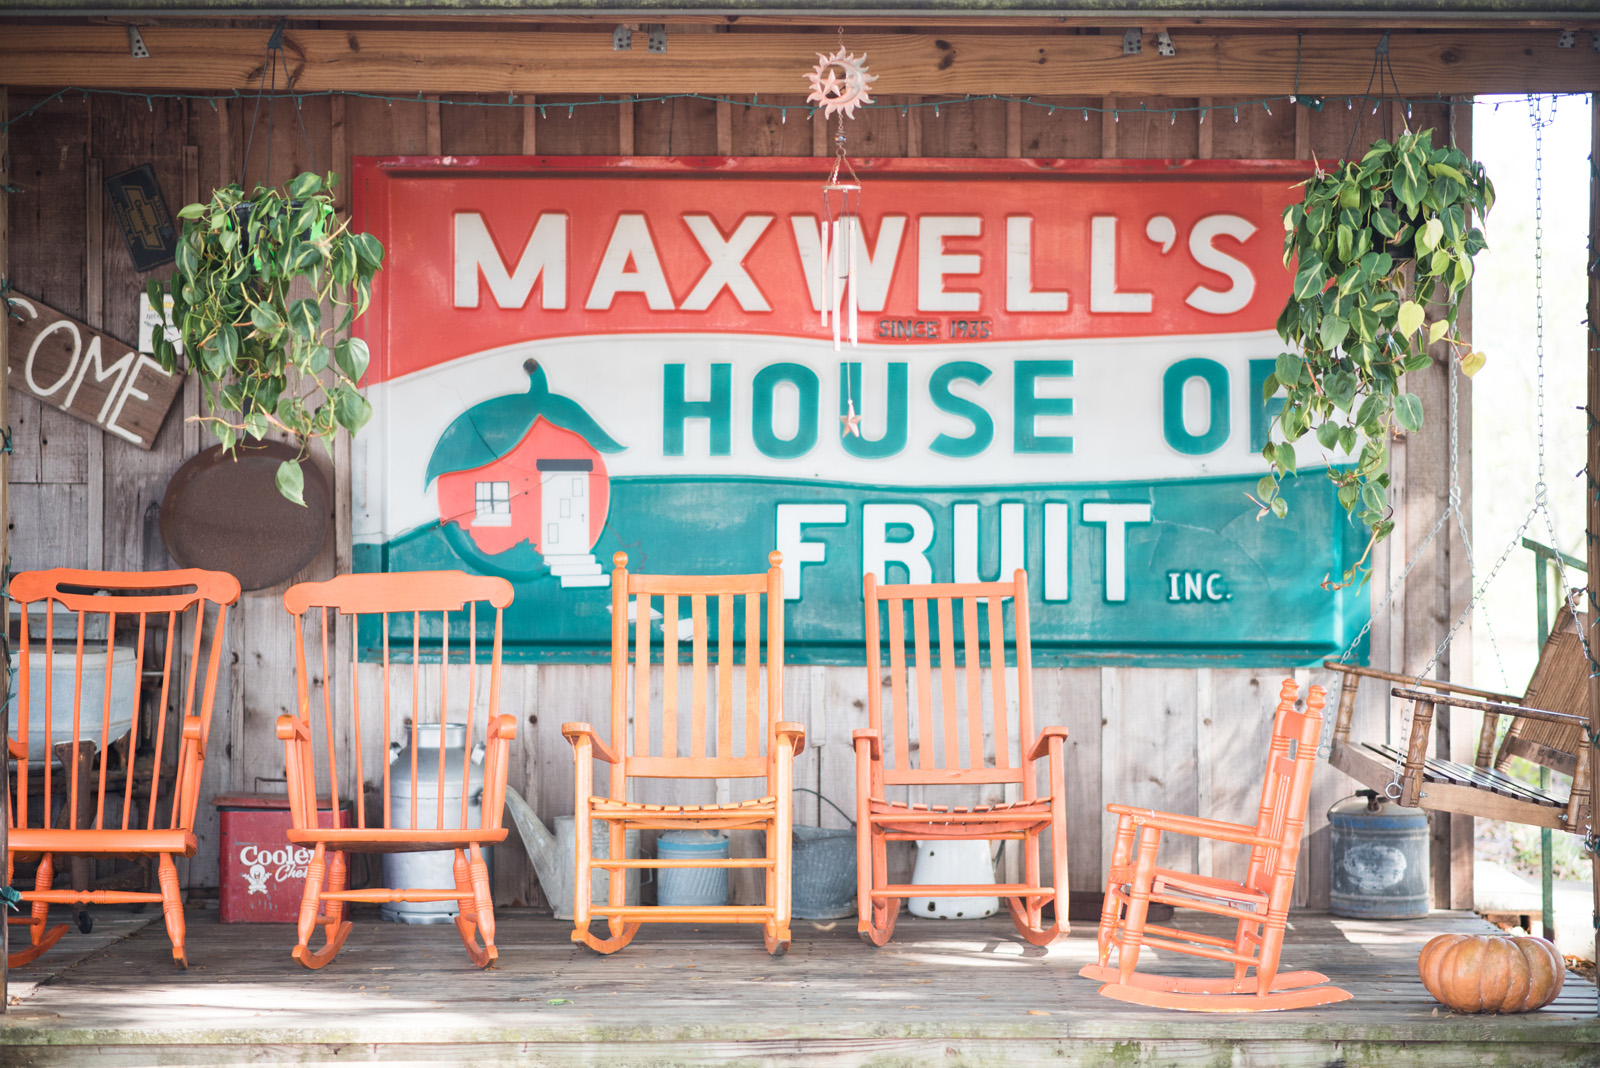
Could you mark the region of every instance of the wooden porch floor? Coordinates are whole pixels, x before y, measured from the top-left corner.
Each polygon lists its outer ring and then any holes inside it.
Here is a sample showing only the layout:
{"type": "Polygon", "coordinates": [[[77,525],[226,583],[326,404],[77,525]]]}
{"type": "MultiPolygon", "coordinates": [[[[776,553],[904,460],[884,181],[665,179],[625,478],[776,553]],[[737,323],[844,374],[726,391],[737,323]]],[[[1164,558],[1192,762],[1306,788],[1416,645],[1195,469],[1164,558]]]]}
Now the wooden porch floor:
{"type": "MultiPolygon", "coordinates": [[[[452,927],[397,926],[361,914],[341,957],[321,972],[306,971],[289,959],[292,928],[274,925],[221,926],[212,910],[190,912],[190,971],[174,969],[160,917],[103,910],[92,936],[70,932],[53,954],[12,975],[12,1005],[0,1022],[0,1063],[12,1068],[37,1065],[223,1065],[333,1061],[417,1064],[874,1066],[979,1065],[1398,1065],[1438,1068],[1460,1065],[1600,1065],[1600,1026],[1593,987],[1571,975],[1562,997],[1546,1011],[1519,1017],[1455,1016],[1437,1007],[1416,978],[1415,959],[1424,940],[1444,931],[1488,929],[1472,914],[1440,913],[1423,921],[1369,922],[1297,913],[1286,948],[1285,967],[1319,969],[1355,995],[1354,1000],[1318,1010],[1240,1016],[1157,1012],[1104,999],[1076,971],[1093,956],[1092,924],[1048,949],[1027,946],[1002,917],[973,923],[904,919],[891,945],[875,951],[858,941],[849,920],[825,930],[798,920],[791,953],[776,961],[764,954],[758,928],[648,928],[622,953],[602,958],[569,942],[570,925],[509,908],[499,914],[500,967],[481,973],[470,966],[452,927]]],[[[1168,957],[1162,964],[1173,973],[1216,974],[1215,966],[1168,957]]]]}

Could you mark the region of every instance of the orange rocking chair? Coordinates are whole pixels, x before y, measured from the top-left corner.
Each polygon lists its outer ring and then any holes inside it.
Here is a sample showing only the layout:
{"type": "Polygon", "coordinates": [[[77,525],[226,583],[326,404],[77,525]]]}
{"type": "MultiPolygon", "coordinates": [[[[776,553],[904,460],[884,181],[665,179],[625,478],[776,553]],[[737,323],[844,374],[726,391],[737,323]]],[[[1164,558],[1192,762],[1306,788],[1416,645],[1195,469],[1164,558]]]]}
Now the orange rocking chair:
{"type": "Polygon", "coordinates": [[[1311,686],[1303,713],[1295,711],[1297,683],[1284,680],[1277,709],[1256,827],[1114,804],[1106,806],[1119,819],[1098,934],[1098,963],[1084,967],[1079,974],[1105,983],[1098,992],[1114,999],[1150,1006],[1194,1011],[1243,1012],[1313,1007],[1348,1000],[1350,993],[1324,984],[1328,978],[1314,971],[1278,972],[1279,963],[1322,722],[1325,693],[1321,686],[1311,686]],[[1247,876],[1242,882],[1158,868],[1156,858],[1164,831],[1251,847],[1247,876]],[[1233,978],[1191,978],[1160,976],[1136,971],[1142,946],[1172,951],[1233,964],[1233,978]],[[1237,921],[1235,938],[1228,938],[1147,923],[1147,913],[1152,902],[1195,910],[1237,921]],[[1118,953],[1117,968],[1107,967],[1113,949],[1118,953]]]}
{"type": "Polygon", "coordinates": [[[473,962],[483,968],[497,959],[494,916],[483,847],[502,841],[509,746],[516,729],[514,716],[498,714],[503,609],[512,602],[513,589],[505,579],[443,571],[357,574],[290,586],[283,601],[294,618],[299,714],[279,716],[276,734],[284,742],[292,828],[286,837],[293,844],[311,847],[293,957],[309,968],[322,968],[338,954],[353,925],[345,917],[346,902],[458,902],[455,924],[473,962]],[[455,887],[347,889],[346,852],[377,854],[452,850],[455,887]],[[339,616],[349,617],[349,717],[335,715],[330,686],[343,672],[328,653],[339,616]],[[485,708],[480,826],[469,826],[474,766],[469,751],[479,708],[485,708]],[[306,652],[308,615],[314,620],[320,655],[321,731],[315,731],[306,652]],[[486,699],[480,700],[480,601],[494,608],[486,699]],[[381,709],[363,706],[361,677],[374,669],[381,677],[381,709]],[[400,736],[409,741],[410,766],[391,769],[388,748],[400,736]],[[459,724],[466,741],[459,764],[447,759],[449,727],[459,724]],[[437,754],[434,784],[418,778],[419,753],[437,754]],[[358,663],[363,640],[381,645],[381,664],[364,666],[358,663]],[[354,826],[337,826],[341,796],[354,806],[354,826]],[[410,809],[396,814],[393,799],[403,776],[410,809]],[[459,811],[446,811],[447,782],[460,790],[459,811]],[[381,784],[380,807],[375,813],[366,801],[367,786],[381,784]],[[401,664],[391,665],[391,633],[399,636],[401,664]],[[397,732],[391,718],[397,701],[408,715],[397,732]],[[319,924],[324,930],[324,944],[314,950],[309,943],[319,924]],[[419,807],[419,794],[432,785],[436,799],[419,807]],[[363,636],[362,615],[376,631],[363,636]],[[437,686],[437,711],[427,708],[437,686]],[[327,771],[319,789],[317,764],[327,771]],[[452,697],[461,714],[451,718],[452,697]]]}
{"type": "Polygon", "coordinates": [[[804,726],[783,721],[783,586],[779,553],[769,554],[770,571],[752,575],[669,576],[629,574],[626,553],[617,552],[612,580],[612,660],[611,719],[607,741],[587,722],[563,723],[562,732],[573,747],[576,764],[576,888],[590,888],[594,868],[610,871],[608,904],[593,906],[588,891],[575,894],[573,940],[604,954],[626,947],[645,922],[762,924],[768,953],[782,956],[790,943],[793,760],[804,744],[804,726]],[[626,868],[764,868],[766,893],[763,905],[629,906],[624,898],[626,868]],[[623,860],[626,831],[632,829],[762,829],[767,837],[765,858],[623,860]],[[629,799],[629,781],[637,779],[764,779],[763,796],[748,801],[698,805],[645,804],[629,799]],[[691,688],[684,717],[679,718],[679,622],[691,622],[691,688]],[[662,685],[657,707],[651,699],[652,599],[660,597],[662,685]],[[609,823],[609,860],[592,856],[591,821],[609,823]],[[629,618],[635,620],[632,659],[635,692],[633,746],[629,753],[629,618]],[[610,764],[609,796],[594,794],[594,760],[610,764]],[[716,624],[715,684],[710,679],[711,620],[716,624]],[[742,701],[736,701],[734,667],[742,661],[742,701]],[[609,931],[602,937],[589,931],[594,917],[603,918],[609,931]],[[680,620],[680,597],[689,600],[689,620],[680,620]],[[652,753],[652,735],[660,739],[661,753],[652,753]],[[736,621],[743,622],[742,643],[736,640],[736,621]],[[765,664],[762,655],[763,620],[766,628],[765,664]],[[687,755],[680,733],[687,724],[687,755]]]}
{"type": "Polygon", "coordinates": [[[857,762],[858,933],[867,943],[882,946],[893,933],[902,900],[912,896],[1006,898],[1016,930],[1031,944],[1046,945],[1067,932],[1068,858],[1064,788],[1066,727],[1048,726],[1033,735],[1031,656],[1026,573],[1019,569],[1011,582],[880,586],[870,572],[864,579],[869,727],[853,733],[857,762]],[[1014,885],[893,885],[887,879],[886,842],[926,840],[1022,840],[1025,881],[1014,885]],[[889,801],[888,786],[995,786],[1019,784],[1021,799],[1011,803],[957,807],[889,801]],[[1009,721],[1002,603],[1013,602],[1018,713],[1014,728],[1009,721]],[[911,610],[917,716],[914,745],[909,703],[905,609],[911,610]],[[880,640],[880,610],[887,611],[890,709],[886,739],[882,681],[884,648],[880,640]],[[982,669],[984,646],[988,656],[993,765],[986,759],[982,669]],[[1050,835],[1053,887],[1041,882],[1040,837],[1050,835]],[[938,686],[932,681],[929,604],[937,609],[938,686]],[[958,670],[955,619],[962,620],[961,666],[958,670]],[[941,734],[936,745],[934,703],[939,694],[941,734]],[[1048,775],[1044,794],[1036,789],[1041,764],[1048,775]],[[1054,922],[1044,923],[1044,903],[1054,902],[1054,922]],[[1013,762],[1010,746],[1013,728],[1021,759],[1013,762]]]}
{"type": "MultiPolygon", "coordinates": [[[[32,962],[58,942],[68,925],[46,928],[50,904],[161,903],[175,962],[187,968],[183,906],[174,858],[196,853],[194,822],[228,607],[236,602],[241,588],[233,575],[195,569],[141,573],[57,569],[17,574],[9,592],[21,609],[14,738],[7,738],[7,753],[17,766],[6,870],[8,884],[19,856],[38,857],[34,889],[21,892],[32,914],[7,920],[27,927],[31,943],[7,955],[11,968],[32,962]],[[156,861],[159,892],[90,888],[88,859],[119,856],[156,861]],[[53,889],[58,856],[73,857],[73,887],[53,889]],[[39,799],[38,826],[30,826],[30,799],[39,799]],[[202,632],[211,630],[210,651],[203,651],[202,632]],[[57,619],[70,631],[57,637],[57,619]],[[208,629],[207,605],[216,609],[208,629]]],[[[88,931],[88,914],[79,914],[79,927],[88,931]]]]}

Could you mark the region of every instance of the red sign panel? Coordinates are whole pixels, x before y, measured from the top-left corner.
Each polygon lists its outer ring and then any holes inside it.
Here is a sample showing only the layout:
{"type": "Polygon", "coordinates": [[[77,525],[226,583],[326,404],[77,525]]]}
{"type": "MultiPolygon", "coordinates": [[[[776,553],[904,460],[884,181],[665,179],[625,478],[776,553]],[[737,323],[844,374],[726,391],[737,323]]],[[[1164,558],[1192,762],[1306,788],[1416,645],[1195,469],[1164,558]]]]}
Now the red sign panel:
{"type": "MultiPolygon", "coordinates": [[[[375,280],[377,314],[365,320],[375,354],[370,382],[407,374],[500,344],[565,336],[651,332],[820,336],[823,219],[819,160],[624,160],[507,158],[357,160],[362,209],[357,224],[383,233],[391,266],[375,280]]],[[[1271,329],[1287,295],[1288,277],[1280,261],[1281,214],[1291,184],[1307,172],[1302,162],[863,160],[857,271],[864,341],[1071,339],[1233,333],[1271,329]]]]}

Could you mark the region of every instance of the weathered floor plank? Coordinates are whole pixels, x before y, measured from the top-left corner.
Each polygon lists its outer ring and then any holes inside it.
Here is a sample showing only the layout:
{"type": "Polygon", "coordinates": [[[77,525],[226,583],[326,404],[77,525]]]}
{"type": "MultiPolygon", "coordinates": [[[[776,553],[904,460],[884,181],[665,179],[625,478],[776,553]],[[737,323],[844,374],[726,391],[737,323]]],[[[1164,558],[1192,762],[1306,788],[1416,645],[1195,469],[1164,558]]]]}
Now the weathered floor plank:
{"type": "MultiPolygon", "coordinates": [[[[788,957],[769,959],[754,928],[653,928],[615,956],[600,957],[569,942],[569,925],[507,908],[499,912],[501,966],[481,973],[471,967],[451,927],[402,927],[362,917],[339,959],[321,972],[305,971],[288,958],[293,928],[275,925],[221,926],[210,911],[190,912],[190,971],[171,968],[163,925],[151,922],[119,941],[41,961],[16,975],[20,995],[0,1022],[0,1063],[12,1065],[205,1065],[378,1061],[409,1064],[801,1065],[1324,1065],[1600,1064],[1600,1032],[1592,987],[1575,979],[1551,1009],[1521,1017],[1459,1017],[1438,1009],[1416,979],[1415,956],[1425,939],[1444,931],[1487,929],[1471,914],[1441,913],[1420,922],[1370,922],[1296,913],[1285,952],[1285,967],[1321,969],[1356,998],[1321,1010],[1241,1016],[1156,1012],[1104,999],[1076,971],[1094,955],[1091,925],[1049,948],[1027,946],[1003,919],[955,923],[906,919],[887,948],[862,946],[847,921],[824,929],[801,922],[788,957]]],[[[1213,965],[1168,957],[1159,966],[1174,974],[1216,974],[1213,965]]]]}

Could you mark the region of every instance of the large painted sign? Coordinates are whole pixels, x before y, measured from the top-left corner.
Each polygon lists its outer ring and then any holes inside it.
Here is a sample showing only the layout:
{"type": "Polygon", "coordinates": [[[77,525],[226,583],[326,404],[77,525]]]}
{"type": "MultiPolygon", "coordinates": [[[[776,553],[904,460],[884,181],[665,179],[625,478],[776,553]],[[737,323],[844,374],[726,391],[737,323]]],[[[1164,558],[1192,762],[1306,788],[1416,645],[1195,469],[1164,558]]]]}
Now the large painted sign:
{"type": "Polygon", "coordinates": [[[1272,328],[1290,280],[1281,263],[1281,215],[1304,164],[1147,161],[874,161],[862,166],[861,224],[853,241],[861,344],[838,349],[821,321],[823,258],[850,253],[825,232],[818,160],[358,159],[355,218],[388,248],[367,324],[374,425],[356,439],[355,561],[363,571],[458,567],[506,576],[517,585],[506,627],[509,658],[603,659],[609,646],[609,560],[622,549],[639,572],[759,572],[773,548],[783,552],[789,653],[793,661],[861,663],[863,573],[892,581],[991,579],[1028,568],[1037,661],[1260,666],[1305,662],[1343,647],[1366,620],[1366,594],[1321,588],[1360,552],[1362,531],[1347,522],[1318,466],[1341,460],[1302,447],[1287,520],[1260,519],[1251,500],[1275,403],[1261,392],[1281,345],[1272,328]]]}

